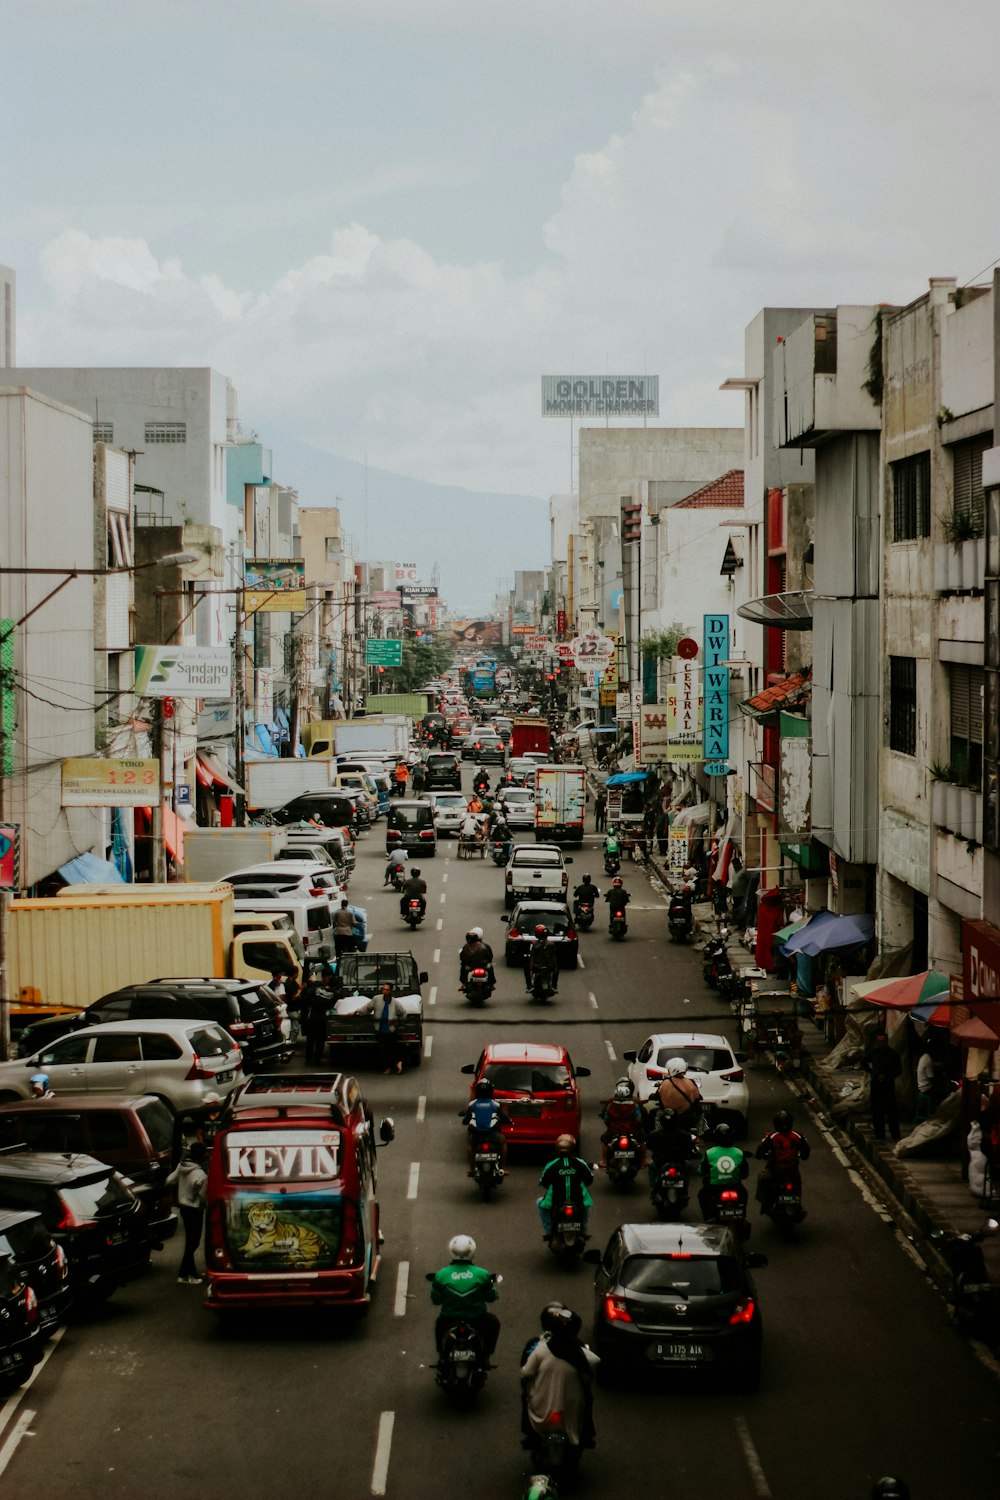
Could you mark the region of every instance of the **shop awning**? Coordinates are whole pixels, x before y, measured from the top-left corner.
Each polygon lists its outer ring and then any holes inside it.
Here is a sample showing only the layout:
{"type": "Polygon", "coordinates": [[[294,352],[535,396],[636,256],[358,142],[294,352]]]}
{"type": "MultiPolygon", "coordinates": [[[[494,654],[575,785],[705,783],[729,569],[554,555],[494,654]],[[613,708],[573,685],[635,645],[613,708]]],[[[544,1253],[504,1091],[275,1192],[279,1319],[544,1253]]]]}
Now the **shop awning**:
{"type": "Polygon", "coordinates": [[[124,884],[122,876],[116,865],[97,856],[90,852],[85,852],[60,867],[58,872],[68,884],[124,884]]]}
{"type": "Polygon", "coordinates": [[[213,785],[224,787],[241,796],[245,795],[244,789],[234,780],[228,774],[215,757],[204,751],[199,751],[196,758],[196,773],[201,784],[206,786],[213,785]]]}
{"type": "Polygon", "coordinates": [[[675,828],[685,828],[708,823],[710,807],[710,802],[706,801],[681,809],[676,815],[671,826],[675,828]]]}
{"type": "Polygon", "coordinates": [[[826,909],[812,916],[809,921],[782,944],[780,951],[786,956],[800,952],[811,957],[840,948],[859,946],[869,941],[874,933],[874,915],[869,914],[845,916],[837,916],[826,909]]]}

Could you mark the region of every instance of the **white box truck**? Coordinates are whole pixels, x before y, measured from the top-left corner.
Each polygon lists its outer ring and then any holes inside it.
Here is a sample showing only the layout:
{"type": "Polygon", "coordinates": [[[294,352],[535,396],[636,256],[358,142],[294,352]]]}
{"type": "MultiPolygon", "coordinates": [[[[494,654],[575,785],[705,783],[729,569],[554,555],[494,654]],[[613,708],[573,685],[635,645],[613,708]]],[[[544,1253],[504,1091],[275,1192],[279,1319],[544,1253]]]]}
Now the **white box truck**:
{"type": "Polygon", "coordinates": [[[274,861],[287,841],[287,831],[282,827],[233,827],[229,828],[195,828],[185,831],[183,846],[183,877],[186,882],[215,882],[229,872],[251,865],[274,861]]]}
{"type": "Polygon", "coordinates": [[[314,759],[289,758],[246,762],[247,805],[251,809],[279,807],[302,793],[325,790],[331,786],[337,767],[331,759],[314,759]]]}
{"type": "Polygon", "coordinates": [[[372,715],[337,723],[334,728],[334,746],[337,755],[358,755],[366,751],[395,756],[407,755],[410,738],[410,720],[403,715],[379,716],[372,715]]]}
{"type": "Polygon", "coordinates": [[[585,784],[586,773],[583,765],[544,764],[537,767],[535,775],[535,821],[536,839],[543,842],[579,844],[583,842],[586,791],[585,784]]]}

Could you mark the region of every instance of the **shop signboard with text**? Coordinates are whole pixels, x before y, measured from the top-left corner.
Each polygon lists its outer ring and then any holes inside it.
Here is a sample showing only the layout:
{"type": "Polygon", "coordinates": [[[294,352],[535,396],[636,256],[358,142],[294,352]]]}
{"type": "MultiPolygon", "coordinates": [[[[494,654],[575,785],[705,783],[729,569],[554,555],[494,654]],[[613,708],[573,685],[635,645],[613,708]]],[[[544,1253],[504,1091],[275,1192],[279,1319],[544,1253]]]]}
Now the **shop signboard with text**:
{"type": "Polygon", "coordinates": [[[62,762],[61,806],[66,807],[129,806],[147,807],[160,800],[160,767],[157,759],[70,758],[62,762]]]}
{"type": "Polygon", "coordinates": [[[299,558],[253,558],[246,561],[244,604],[247,614],[262,612],[303,612],[306,608],[305,571],[304,560],[299,558]]]}
{"type": "Polygon", "coordinates": [[[232,653],[228,647],[185,647],[156,645],[135,647],[135,696],[140,697],[185,697],[206,700],[232,698],[232,653]]]}
{"type": "Polygon", "coordinates": [[[585,376],[564,375],[543,376],[541,381],[542,417],[625,417],[629,418],[655,416],[659,413],[659,375],[585,376]]]}
{"type": "Polygon", "coordinates": [[[703,620],[704,690],[703,750],[706,774],[714,776],[728,774],[729,732],[729,668],[725,664],[729,655],[729,615],[705,615],[703,620]]]}

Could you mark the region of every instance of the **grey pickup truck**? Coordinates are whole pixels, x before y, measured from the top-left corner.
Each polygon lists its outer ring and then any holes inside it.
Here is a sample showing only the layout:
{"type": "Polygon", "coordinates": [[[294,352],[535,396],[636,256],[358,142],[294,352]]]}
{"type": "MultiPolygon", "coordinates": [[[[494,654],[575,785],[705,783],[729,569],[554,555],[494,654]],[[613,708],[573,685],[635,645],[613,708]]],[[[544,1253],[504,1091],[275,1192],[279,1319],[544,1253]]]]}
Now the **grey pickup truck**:
{"type": "Polygon", "coordinates": [[[406,1021],[400,1020],[397,1030],[397,1043],[407,1054],[412,1065],[419,1066],[423,1053],[423,1003],[421,987],[429,979],[426,971],[419,971],[411,952],[370,952],[364,953],[345,953],[340,958],[331,991],[333,1002],[327,1012],[327,1045],[331,1052],[336,1048],[361,1045],[370,1046],[375,1043],[375,1000],[385,983],[390,983],[407,1014],[406,1021]]]}

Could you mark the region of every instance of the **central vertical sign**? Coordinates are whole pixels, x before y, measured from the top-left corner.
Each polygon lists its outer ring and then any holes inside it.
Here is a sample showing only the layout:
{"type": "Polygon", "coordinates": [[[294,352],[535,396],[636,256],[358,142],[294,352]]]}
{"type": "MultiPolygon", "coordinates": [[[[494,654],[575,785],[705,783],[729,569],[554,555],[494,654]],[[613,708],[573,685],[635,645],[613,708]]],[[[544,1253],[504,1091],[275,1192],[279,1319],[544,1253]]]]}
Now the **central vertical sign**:
{"type": "Polygon", "coordinates": [[[728,667],[720,664],[728,660],[729,615],[704,615],[703,619],[704,683],[703,749],[706,763],[704,768],[706,775],[726,775],[728,771],[727,759],[729,748],[729,678],[728,667]]]}

